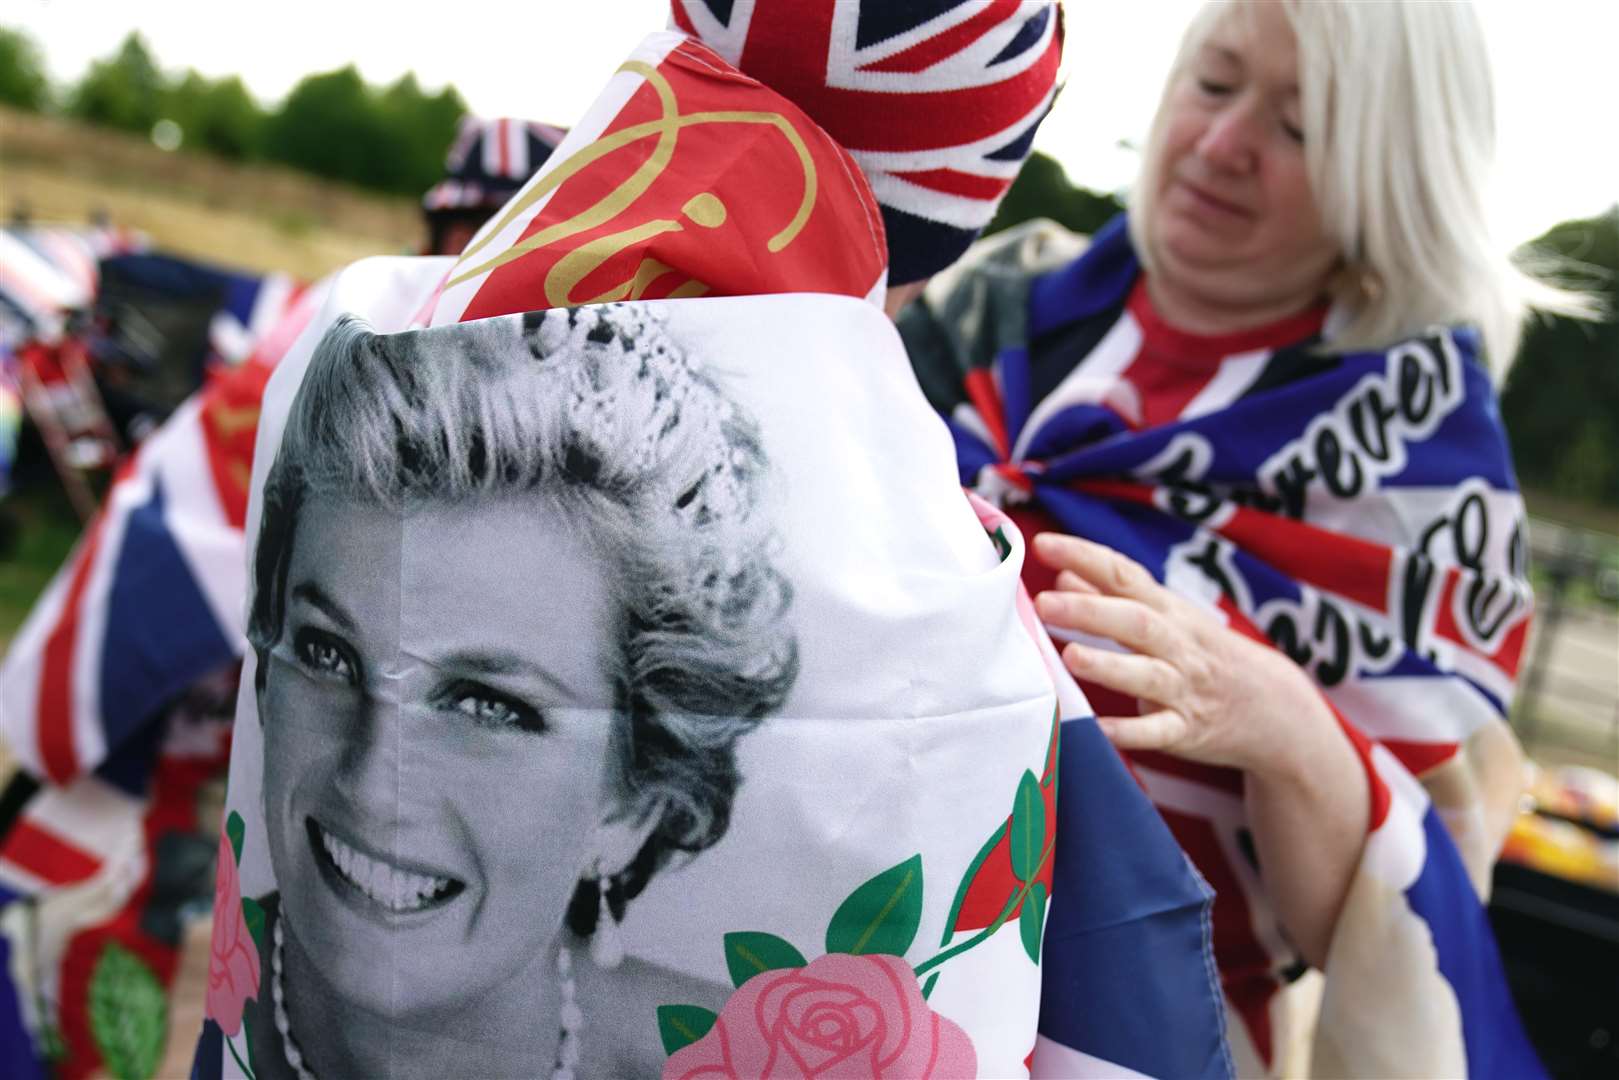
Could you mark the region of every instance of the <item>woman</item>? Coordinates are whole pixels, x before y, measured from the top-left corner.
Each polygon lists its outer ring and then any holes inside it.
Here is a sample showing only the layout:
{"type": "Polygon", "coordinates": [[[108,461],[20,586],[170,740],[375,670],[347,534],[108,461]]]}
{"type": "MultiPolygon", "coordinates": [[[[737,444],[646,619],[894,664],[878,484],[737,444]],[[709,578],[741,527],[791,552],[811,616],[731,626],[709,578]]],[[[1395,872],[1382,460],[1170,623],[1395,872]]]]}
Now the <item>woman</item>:
{"type": "Polygon", "coordinates": [[[380,336],[347,319],[326,334],[300,387],[266,489],[249,624],[264,741],[263,812],[277,891],[266,897],[260,961],[269,989],[247,1013],[256,1074],[273,1075],[618,1075],[654,1072],[664,1057],[653,1020],[658,1002],[706,996],[640,964],[620,966],[615,934],[625,906],[672,857],[697,855],[723,836],[738,780],[735,743],[781,703],[798,672],[788,584],[770,563],[769,525],[755,509],[767,465],[752,425],[645,310],[609,306],[489,320],[445,330],[380,336]]]}
{"type": "Polygon", "coordinates": [[[1490,1067],[1531,1069],[1473,887],[1482,891],[1516,799],[1520,754],[1503,720],[1531,606],[1523,573],[1522,514],[1483,356],[1502,368],[1513,353],[1529,287],[1489,245],[1480,186],[1492,149],[1491,83],[1474,14],[1461,4],[1211,4],[1188,29],[1154,123],[1129,221],[1111,224],[1076,262],[1042,275],[993,259],[964,284],[936,289],[902,321],[924,388],[955,426],[963,480],[1009,505],[1048,568],[1025,573],[1042,616],[1121,750],[1216,893],[1214,934],[1239,1072],[1277,1070],[1291,1036],[1282,987],[1311,965],[1328,974],[1314,1067],[1329,1073],[1447,1075],[1490,1067]],[[1462,924],[1474,935],[1466,948],[1446,937],[1462,924]]]}

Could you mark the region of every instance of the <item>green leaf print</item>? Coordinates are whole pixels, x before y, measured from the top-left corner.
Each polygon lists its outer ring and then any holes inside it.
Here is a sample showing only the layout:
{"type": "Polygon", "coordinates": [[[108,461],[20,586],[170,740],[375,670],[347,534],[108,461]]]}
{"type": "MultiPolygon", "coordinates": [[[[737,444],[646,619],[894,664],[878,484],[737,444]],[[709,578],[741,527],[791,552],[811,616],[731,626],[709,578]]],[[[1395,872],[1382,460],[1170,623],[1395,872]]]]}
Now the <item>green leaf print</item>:
{"type": "Polygon", "coordinates": [[[167,1030],[167,1000],[162,985],[146,963],[134,953],[116,943],[109,943],[96,962],[89,988],[89,1017],[92,1036],[109,1073],[120,1080],[147,1080],[152,1077],[162,1057],[167,1030]]]}
{"type": "Polygon", "coordinates": [[[862,955],[880,954],[903,957],[910,947],[919,927],[923,903],[922,855],[918,854],[863,883],[846,899],[833,916],[826,935],[826,952],[862,955]]]}
{"type": "Polygon", "coordinates": [[[266,916],[262,905],[256,900],[250,897],[243,897],[242,902],[244,920],[256,947],[262,950],[263,944],[263,935],[266,922],[266,916]]]}
{"type": "Polygon", "coordinates": [[[1013,871],[1018,880],[1026,884],[1032,881],[1038,871],[1045,846],[1046,828],[1046,816],[1044,799],[1039,782],[1031,770],[1026,770],[1019,784],[1014,803],[1011,824],[1010,847],[1010,859],[1013,871]]]}
{"type": "Polygon", "coordinates": [[[809,962],[792,944],[781,938],[767,933],[739,931],[724,935],[725,958],[733,985],[738,988],[755,976],[766,971],[787,968],[802,968],[809,962]]]}
{"type": "Polygon", "coordinates": [[[666,1054],[672,1054],[686,1046],[696,1042],[706,1035],[718,1019],[717,1014],[710,1010],[690,1005],[665,1005],[657,1007],[657,1018],[660,1035],[666,1054]]]}
{"type": "Polygon", "coordinates": [[[225,830],[230,842],[236,862],[240,864],[244,840],[245,824],[239,813],[233,810],[228,815],[225,826],[225,830]]]}
{"type": "Polygon", "coordinates": [[[1019,917],[1019,929],[1023,945],[1031,960],[1038,966],[1040,959],[1043,929],[1047,904],[1047,891],[1045,885],[1037,882],[1033,886],[1027,899],[1023,905],[1019,917]]]}

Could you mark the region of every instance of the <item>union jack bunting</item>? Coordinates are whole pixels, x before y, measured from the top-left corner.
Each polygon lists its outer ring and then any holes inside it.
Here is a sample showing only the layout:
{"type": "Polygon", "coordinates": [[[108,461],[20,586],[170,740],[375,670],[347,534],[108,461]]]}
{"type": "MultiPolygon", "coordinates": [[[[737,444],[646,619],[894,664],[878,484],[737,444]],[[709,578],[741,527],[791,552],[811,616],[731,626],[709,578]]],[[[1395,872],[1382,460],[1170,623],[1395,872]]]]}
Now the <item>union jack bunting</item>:
{"type": "Polygon", "coordinates": [[[166,1010],[163,987],[171,983],[177,970],[186,907],[206,896],[211,850],[200,791],[221,772],[228,749],[230,707],[234,700],[235,672],[225,672],[165,712],[164,723],[148,724],[138,746],[126,747],[94,772],[62,786],[46,785],[30,799],[0,840],[0,955],[13,954],[14,962],[0,969],[0,1043],[7,1045],[6,1076],[44,1076],[42,1058],[49,1057],[49,1075],[59,1080],[76,1080],[98,1074],[149,1076],[161,1052],[166,1010]],[[117,999],[120,1023],[108,1024],[105,1000],[117,999]]]}
{"type": "Polygon", "coordinates": [[[94,261],[90,262],[90,276],[65,269],[28,242],[20,231],[0,230],[0,309],[15,345],[28,336],[50,340],[60,332],[64,316],[70,310],[87,306],[94,295],[94,261]]]}
{"type": "MultiPolygon", "coordinates": [[[[1541,1071],[1514,1012],[1480,896],[1515,797],[1503,724],[1531,618],[1531,597],[1524,576],[1524,513],[1475,332],[1442,327],[1382,351],[1331,356],[1313,350],[1333,321],[1325,310],[1222,342],[1203,363],[1165,359],[1190,346],[1151,312],[1122,217],[1103,230],[1083,257],[1044,274],[1017,270],[1017,237],[983,267],[980,289],[945,282],[901,323],[924,389],[952,428],[962,481],[1003,506],[1025,532],[1055,530],[1091,538],[1131,557],[1180,594],[1203,602],[1235,629],[1286,651],[1320,686],[1363,758],[1373,803],[1367,843],[1332,944],[1314,1064],[1322,1074],[1524,1076],[1541,1071]],[[961,326],[985,327],[985,337],[959,337],[961,326]]],[[[1283,987],[1303,969],[1260,883],[1237,774],[1159,754],[1131,754],[1133,771],[1217,895],[1212,919],[1237,1068],[1244,1075],[1278,1069],[1289,1036],[1283,987]]],[[[1047,997],[1042,1033],[1063,1044],[1087,1036],[1094,1003],[1047,997]]],[[[1132,715],[1140,706],[1100,687],[1086,687],[1099,714],[1132,715]]],[[[1032,590],[1051,586],[1051,571],[1031,565],[1024,575],[1032,590]]]]}
{"type": "Polygon", "coordinates": [[[855,157],[881,205],[889,237],[891,282],[901,284],[925,278],[956,260],[985,226],[1029,153],[1036,129],[1053,101],[1062,45],[1061,8],[1045,0],[672,0],[674,25],[702,40],[733,65],[771,86],[800,107],[855,157]]]}

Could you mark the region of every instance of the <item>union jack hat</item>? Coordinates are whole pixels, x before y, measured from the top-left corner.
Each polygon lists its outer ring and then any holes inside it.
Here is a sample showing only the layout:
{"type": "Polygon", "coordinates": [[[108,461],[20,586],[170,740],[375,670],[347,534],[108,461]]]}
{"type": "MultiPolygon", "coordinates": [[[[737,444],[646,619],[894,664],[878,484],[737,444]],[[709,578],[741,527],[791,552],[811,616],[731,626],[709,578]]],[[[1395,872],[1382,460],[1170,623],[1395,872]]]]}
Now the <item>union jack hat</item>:
{"type": "Polygon", "coordinates": [[[423,209],[430,214],[462,210],[494,210],[503,205],[542,166],[567,132],[548,124],[509,118],[486,119],[469,116],[462,119],[458,133],[446,156],[445,178],[423,196],[423,209]]]}
{"type": "Polygon", "coordinates": [[[986,226],[1029,153],[1035,132],[1055,96],[1062,41],[1061,13],[1055,0],[671,0],[673,22],[742,70],[794,102],[856,158],[881,205],[888,234],[891,284],[924,279],[956,260],[986,226]]]}

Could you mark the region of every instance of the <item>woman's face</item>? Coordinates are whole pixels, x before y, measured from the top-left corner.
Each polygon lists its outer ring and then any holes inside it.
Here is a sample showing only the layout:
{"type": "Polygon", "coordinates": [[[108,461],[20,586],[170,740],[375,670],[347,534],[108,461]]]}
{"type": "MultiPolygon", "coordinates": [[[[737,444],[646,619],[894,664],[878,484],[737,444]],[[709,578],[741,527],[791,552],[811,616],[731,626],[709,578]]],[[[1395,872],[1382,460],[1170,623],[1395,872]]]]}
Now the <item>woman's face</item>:
{"type": "Polygon", "coordinates": [[[606,777],[613,700],[610,595],[605,566],[554,510],[501,499],[401,514],[328,499],[306,503],[295,532],[286,585],[284,626],[271,653],[260,705],[265,738],[265,814],[283,912],[296,937],[339,995],[356,1006],[392,1018],[466,1006],[525,970],[555,940],[576,882],[587,869],[593,832],[607,810],[606,777]]]}
{"type": "Polygon", "coordinates": [[[1218,300],[1273,303],[1297,290],[1307,302],[1320,293],[1339,256],[1337,245],[1324,230],[1308,177],[1300,112],[1296,42],[1281,3],[1245,4],[1218,24],[1172,84],[1166,103],[1155,206],[1147,238],[1157,269],[1218,300]]]}

